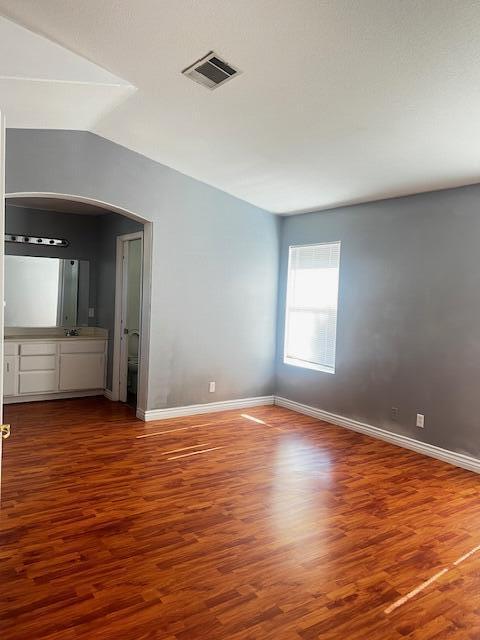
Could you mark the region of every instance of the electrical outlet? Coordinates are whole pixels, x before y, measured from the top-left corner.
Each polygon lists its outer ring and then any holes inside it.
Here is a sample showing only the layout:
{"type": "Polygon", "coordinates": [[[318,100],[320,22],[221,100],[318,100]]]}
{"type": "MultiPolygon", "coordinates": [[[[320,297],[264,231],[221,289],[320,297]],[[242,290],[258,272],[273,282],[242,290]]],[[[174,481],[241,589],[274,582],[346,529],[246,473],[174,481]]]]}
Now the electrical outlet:
{"type": "Polygon", "coordinates": [[[89,318],[93,318],[95,315],[95,309],[93,308],[88,308],[88,316],[89,318]]]}
{"type": "Polygon", "coordinates": [[[397,407],[391,407],[391,418],[393,421],[397,421],[399,417],[399,408],[397,407]]]}
{"type": "Polygon", "coordinates": [[[216,385],[215,381],[210,381],[209,384],[209,391],[210,393],[214,393],[216,389],[216,385]]]}
{"type": "Polygon", "coordinates": [[[424,415],[422,414],[417,414],[416,419],[416,426],[420,428],[424,428],[424,415]]]}

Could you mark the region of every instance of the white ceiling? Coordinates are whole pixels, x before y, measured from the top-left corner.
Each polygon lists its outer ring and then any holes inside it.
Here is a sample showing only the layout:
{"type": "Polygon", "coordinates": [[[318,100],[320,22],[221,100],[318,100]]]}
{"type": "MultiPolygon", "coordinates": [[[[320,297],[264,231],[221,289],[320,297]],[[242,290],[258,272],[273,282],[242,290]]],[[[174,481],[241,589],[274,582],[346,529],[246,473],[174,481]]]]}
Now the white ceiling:
{"type": "Polygon", "coordinates": [[[136,90],[129,83],[82,57],[4,18],[0,18],[0,107],[5,111],[8,127],[21,127],[89,129],[94,127],[100,117],[109,112],[136,90]]]}
{"type": "MultiPolygon", "coordinates": [[[[28,100],[32,87],[13,80],[0,87],[0,102],[6,109],[10,126],[88,129],[266,209],[282,213],[323,208],[480,181],[480,2],[476,0],[361,0],[135,0],[0,0],[0,13],[71,50],[114,75],[127,92],[109,108],[102,107],[83,115],[79,97],[72,98],[78,109],[65,107],[65,92],[57,97],[55,87],[28,100]],[[244,72],[213,92],[180,75],[181,70],[212,49],[244,72]]],[[[45,70],[36,61],[35,74],[50,78],[53,74],[52,59],[45,56],[45,70]]],[[[96,92],[110,84],[105,80],[87,84],[92,105],[97,102],[96,92]]],[[[26,74],[28,55],[20,72],[26,74]]],[[[74,76],[84,73],[76,66],[74,76]]]]}

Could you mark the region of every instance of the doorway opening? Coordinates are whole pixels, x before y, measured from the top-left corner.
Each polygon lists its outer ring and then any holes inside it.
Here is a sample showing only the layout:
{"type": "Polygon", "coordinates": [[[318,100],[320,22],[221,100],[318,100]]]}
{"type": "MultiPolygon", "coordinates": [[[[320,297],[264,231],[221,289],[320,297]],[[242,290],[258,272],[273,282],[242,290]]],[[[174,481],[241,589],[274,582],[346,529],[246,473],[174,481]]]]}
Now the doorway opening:
{"type": "MultiPolygon", "coordinates": [[[[7,213],[6,246],[11,263],[10,280],[18,279],[30,264],[37,260],[42,268],[52,270],[51,303],[47,322],[41,315],[46,313],[46,294],[40,303],[25,306],[39,292],[34,288],[30,297],[21,295],[19,287],[12,285],[9,308],[12,326],[6,325],[5,340],[8,347],[4,363],[9,372],[4,382],[9,384],[6,400],[7,404],[103,395],[110,400],[124,402],[135,408],[137,416],[143,419],[147,402],[150,308],[152,223],[129,211],[108,203],[73,195],[35,192],[6,194],[7,213]],[[26,311],[33,313],[35,317],[30,319],[26,311]]],[[[27,280],[30,287],[40,271],[35,267],[27,280]]],[[[44,278],[40,284],[45,288],[44,278]]]]}
{"type": "MultiPolygon", "coordinates": [[[[119,400],[137,408],[138,376],[140,358],[142,305],[143,255],[143,231],[135,233],[127,234],[117,237],[116,284],[116,297],[115,346],[114,353],[118,353],[118,386],[119,400]]],[[[117,385],[116,375],[112,384],[117,385]]]]}

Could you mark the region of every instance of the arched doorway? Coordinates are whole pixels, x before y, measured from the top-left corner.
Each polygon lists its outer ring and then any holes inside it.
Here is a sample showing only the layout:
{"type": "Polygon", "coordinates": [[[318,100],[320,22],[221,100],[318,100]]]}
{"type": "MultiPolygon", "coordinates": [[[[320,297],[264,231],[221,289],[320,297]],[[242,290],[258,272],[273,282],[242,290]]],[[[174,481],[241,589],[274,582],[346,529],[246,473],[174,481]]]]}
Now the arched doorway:
{"type": "MultiPolygon", "coordinates": [[[[119,206],[92,198],[71,194],[44,192],[15,192],[5,194],[6,205],[10,205],[28,207],[33,205],[67,213],[83,213],[88,214],[98,210],[112,213],[143,225],[142,280],[140,346],[138,370],[137,416],[143,419],[147,408],[149,346],[150,328],[150,308],[152,265],[152,223],[135,213],[119,206]]],[[[122,376],[122,356],[120,322],[121,314],[121,294],[122,280],[118,278],[121,271],[120,265],[116,264],[114,324],[114,330],[109,338],[112,344],[111,357],[111,366],[112,376],[111,389],[107,389],[105,394],[109,399],[116,401],[120,399],[120,391],[122,376]]]]}

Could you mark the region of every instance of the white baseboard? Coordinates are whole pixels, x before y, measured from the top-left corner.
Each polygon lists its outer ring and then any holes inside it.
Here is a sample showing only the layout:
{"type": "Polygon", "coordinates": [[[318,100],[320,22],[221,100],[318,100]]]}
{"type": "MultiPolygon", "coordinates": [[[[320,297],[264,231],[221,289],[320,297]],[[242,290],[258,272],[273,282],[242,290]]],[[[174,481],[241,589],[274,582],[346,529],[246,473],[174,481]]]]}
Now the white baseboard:
{"type": "Polygon", "coordinates": [[[54,400],[68,399],[95,396],[101,396],[105,393],[101,388],[97,390],[71,392],[65,392],[47,393],[12,396],[4,397],[3,404],[10,404],[32,402],[54,400]]]}
{"type": "Polygon", "coordinates": [[[257,406],[268,405],[274,404],[274,396],[263,396],[259,397],[247,398],[240,399],[185,406],[151,410],[144,411],[137,408],[137,417],[143,421],[161,420],[207,413],[232,410],[257,406]]]}
{"type": "Polygon", "coordinates": [[[440,460],[480,474],[480,459],[475,458],[448,450],[404,436],[364,423],[342,416],[338,415],[284,398],[275,396],[274,404],[313,417],[326,422],[353,430],[390,443],[440,460]]]}
{"type": "Polygon", "coordinates": [[[113,393],[111,390],[107,389],[105,389],[103,394],[105,398],[106,398],[111,401],[113,401],[113,393]]]}

